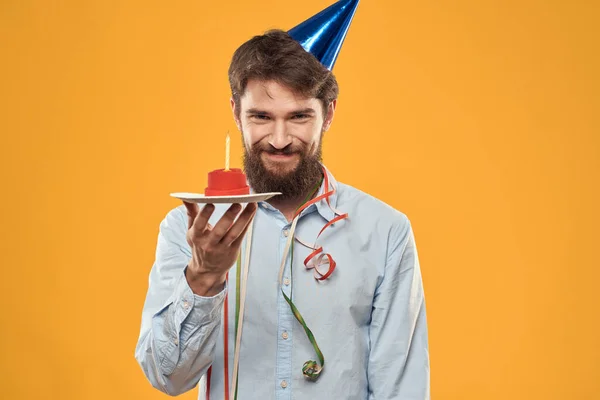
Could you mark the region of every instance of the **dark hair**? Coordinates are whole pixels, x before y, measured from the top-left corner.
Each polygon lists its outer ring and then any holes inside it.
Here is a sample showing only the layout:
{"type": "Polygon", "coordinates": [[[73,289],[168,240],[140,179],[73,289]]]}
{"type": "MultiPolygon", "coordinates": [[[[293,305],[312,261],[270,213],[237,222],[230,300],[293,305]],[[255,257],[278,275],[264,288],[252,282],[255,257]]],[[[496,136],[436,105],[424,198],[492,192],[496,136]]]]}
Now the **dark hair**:
{"type": "Polygon", "coordinates": [[[338,97],[339,89],[335,76],[310,53],[306,51],[303,47],[286,32],[278,29],[274,29],[266,32],[262,35],[255,36],[243,44],[234,52],[228,73],[232,96],[236,105],[236,115],[239,119],[240,105],[240,99],[244,93],[247,83],[250,79],[273,80],[288,87],[296,93],[308,97],[320,99],[325,114],[330,103],[338,97]]]}

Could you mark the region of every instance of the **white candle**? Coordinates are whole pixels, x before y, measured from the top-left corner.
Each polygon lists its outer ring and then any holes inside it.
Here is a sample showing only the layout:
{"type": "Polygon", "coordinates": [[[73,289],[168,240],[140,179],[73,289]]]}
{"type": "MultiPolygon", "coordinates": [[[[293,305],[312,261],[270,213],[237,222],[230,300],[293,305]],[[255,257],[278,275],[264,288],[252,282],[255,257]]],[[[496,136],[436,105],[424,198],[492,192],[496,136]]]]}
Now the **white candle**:
{"type": "Polygon", "coordinates": [[[229,133],[228,131],[226,138],[226,152],[225,167],[225,171],[229,171],[230,157],[230,138],[229,133]]]}

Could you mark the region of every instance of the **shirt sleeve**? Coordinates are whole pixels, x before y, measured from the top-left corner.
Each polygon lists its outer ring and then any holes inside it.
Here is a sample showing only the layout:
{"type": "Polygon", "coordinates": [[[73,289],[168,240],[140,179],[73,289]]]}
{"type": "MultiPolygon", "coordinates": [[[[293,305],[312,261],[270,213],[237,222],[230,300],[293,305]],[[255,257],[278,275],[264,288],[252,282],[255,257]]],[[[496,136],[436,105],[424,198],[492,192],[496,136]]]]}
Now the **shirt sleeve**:
{"type": "Polygon", "coordinates": [[[368,366],[369,400],[399,399],[406,400],[430,400],[430,373],[427,324],[424,294],[422,280],[414,235],[410,222],[406,218],[406,224],[393,230],[390,236],[390,245],[384,275],[376,291],[373,304],[372,317],[369,333],[371,346],[368,366]]]}
{"type": "Polygon", "coordinates": [[[135,356],[145,375],[154,387],[170,395],[178,395],[194,388],[212,363],[216,343],[220,328],[222,306],[227,288],[213,297],[202,297],[194,294],[190,288],[185,277],[185,269],[191,258],[191,250],[186,240],[187,224],[187,217],[181,206],[171,211],[160,224],[155,260],[150,273],[148,289],[142,314],[141,330],[135,352],[135,356]]]}

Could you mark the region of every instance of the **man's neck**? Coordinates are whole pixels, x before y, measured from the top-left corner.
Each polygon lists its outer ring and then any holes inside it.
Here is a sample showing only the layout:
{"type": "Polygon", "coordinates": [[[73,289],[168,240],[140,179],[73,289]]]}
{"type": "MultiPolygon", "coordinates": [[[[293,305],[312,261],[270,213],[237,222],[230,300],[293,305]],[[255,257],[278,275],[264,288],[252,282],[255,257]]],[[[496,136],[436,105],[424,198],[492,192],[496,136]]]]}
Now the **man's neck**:
{"type": "Polygon", "coordinates": [[[297,209],[302,206],[305,202],[310,200],[315,197],[319,191],[316,186],[318,182],[322,182],[319,180],[304,193],[300,196],[294,198],[284,199],[280,199],[276,196],[268,200],[269,204],[280,211],[284,215],[288,222],[292,221],[295,215],[297,209]],[[306,198],[311,195],[308,199],[306,198]]]}

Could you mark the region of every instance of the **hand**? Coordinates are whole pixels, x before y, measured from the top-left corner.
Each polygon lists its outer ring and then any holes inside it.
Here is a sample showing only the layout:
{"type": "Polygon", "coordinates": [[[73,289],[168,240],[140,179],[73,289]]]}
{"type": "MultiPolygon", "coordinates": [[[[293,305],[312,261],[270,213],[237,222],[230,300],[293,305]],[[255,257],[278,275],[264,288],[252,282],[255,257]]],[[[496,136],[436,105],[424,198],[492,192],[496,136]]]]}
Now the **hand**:
{"type": "Polygon", "coordinates": [[[201,296],[212,296],[223,290],[226,275],[237,259],[243,239],[252,219],[256,213],[257,207],[256,203],[249,203],[240,215],[243,206],[233,203],[213,228],[208,222],[215,208],[213,204],[206,204],[200,212],[197,204],[184,202],[188,215],[188,228],[186,239],[192,250],[192,258],[186,270],[186,278],[193,292],[201,296]],[[239,213],[239,218],[234,220],[239,213]]]}

